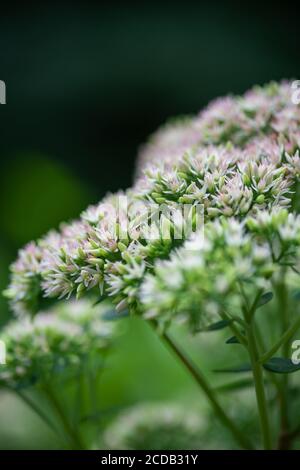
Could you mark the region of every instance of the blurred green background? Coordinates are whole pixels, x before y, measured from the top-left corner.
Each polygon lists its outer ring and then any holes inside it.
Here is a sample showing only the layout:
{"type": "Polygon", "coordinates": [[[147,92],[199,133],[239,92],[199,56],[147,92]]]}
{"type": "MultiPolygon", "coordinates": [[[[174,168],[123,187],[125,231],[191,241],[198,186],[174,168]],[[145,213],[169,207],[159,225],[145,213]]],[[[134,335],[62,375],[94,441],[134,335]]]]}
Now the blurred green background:
{"type": "MultiPolygon", "coordinates": [[[[9,263],[16,257],[17,249],[29,240],[38,237],[61,221],[76,217],[85,206],[99,200],[106,192],[128,187],[131,183],[137,149],[147,136],[170,116],[195,113],[215,97],[229,93],[241,93],[254,84],[285,78],[300,78],[298,18],[293,5],[288,3],[233,2],[190,2],[113,3],[99,4],[90,2],[21,4],[17,7],[1,6],[0,49],[0,79],[7,83],[7,104],[0,107],[0,289],[7,285],[9,263]]],[[[103,406],[130,404],[140,400],[181,399],[186,400],[198,393],[190,379],[142,322],[132,321],[127,335],[116,345],[110,370],[104,375],[103,406]]],[[[38,420],[13,397],[3,393],[0,397],[0,448],[37,448],[54,446],[51,437],[38,420]]],[[[2,324],[9,318],[7,303],[0,297],[0,320],[2,324]]]]}

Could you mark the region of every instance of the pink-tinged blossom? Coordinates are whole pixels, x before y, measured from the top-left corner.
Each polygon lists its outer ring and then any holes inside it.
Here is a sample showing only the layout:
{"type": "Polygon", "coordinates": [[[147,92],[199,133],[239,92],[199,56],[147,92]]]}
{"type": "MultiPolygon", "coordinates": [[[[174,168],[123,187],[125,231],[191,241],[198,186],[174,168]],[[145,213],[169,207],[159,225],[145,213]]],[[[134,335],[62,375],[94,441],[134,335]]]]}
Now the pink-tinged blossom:
{"type": "Polygon", "coordinates": [[[10,301],[11,306],[14,312],[18,315],[23,315],[29,311],[36,311],[39,297],[40,295],[40,267],[42,256],[42,250],[36,243],[32,242],[19,251],[18,258],[11,266],[11,278],[10,283],[5,293],[6,296],[10,301]]]}
{"type": "MultiPolygon", "coordinates": [[[[220,145],[226,145],[229,141],[236,146],[243,148],[254,140],[268,137],[285,139],[289,142],[293,141],[292,134],[299,134],[300,116],[300,107],[292,103],[291,94],[291,82],[285,81],[280,84],[272,83],[262,87],[258,86],[247,92],[242,96],[230,96],[214,100],[202,111],[198,115],[179,125],[175,122],[161,128],[151,138],[148,144],[143,147],[139,155],[137,177],[141,175],[142,171],[150,165],[156,165],[163,161],[169,164],[175,163],[181,158],[185,151],[195,146],[220,145]]],[[[299,147],[299,136],[296,140],[297,149],[299,147]]],[[[288,150],[297,150],[293,148],[288,150]]]]}
{"type": "MultiPolygon", "coordinates": [[[[247,217],[257,217],[263,211],[295,207],[295,188],[300,177],[299,132],[297,125],[300,121],[299,109],[291,103],[288,82],[278,85],[273,83],[264,87],[256,87],[241,97],[230,97],[218,99],[196,117],[168,125],[153,136],[142,152],[140,168],[144,167],[143,174],[138,177],[132,189],[107,196],[98,204],[87,208],[79,220],[62,226],[59,231],[50,233],[44,238],[20,252],[20,259],[13,265],[11,283],[6,293],[15,312],[35,310],[39,297],[68,298],[73,295],[80,297],[91,291],[100,297],[110,296],[120,310],[124,308],[136,309],[138,305],[138,290],[146,273],[152,270],[157,259],[165,259],[189,237],[184,231],[180,240],[174,235],[185,226],[178,218],[173,219],[163,214],[151,229],[153,237],[147,237],[149,218],[147,203],[167,207],[171,213],[180,205],[190,204],[193,208],[201,204],[206,222],[219,218],[235,218],[240,222],[247,217]]],[[[257,248],[256,252],[261,254],[263,250],[257,248]]],[[[225,284],[219,279],[220,286],[225,284]]]]}
{"type": "Polygon", "coordinates": [[[139,296],[145,318],[154,318],[163,325],[167,325],[173,318],[188,323],[192,330],[198,330],[218,320],[225,311],[240,314],[242,300],[240,288],[242,283],[244,292],[253,297],[254,291],[270,289],[272,279],[276,279],[282,266],[290,266],[289,275],[294,267],[298,267],[300,258],[300,216],[283,209],[277,209],[272,211],[262,211],[241,221],[235,218],[222,218],[208,223],[205,227],[205,237],[186,242],[181,248],[172,252],[169,260],[157,260],[151,273],[147,273],[139,291],[139,296]]]}

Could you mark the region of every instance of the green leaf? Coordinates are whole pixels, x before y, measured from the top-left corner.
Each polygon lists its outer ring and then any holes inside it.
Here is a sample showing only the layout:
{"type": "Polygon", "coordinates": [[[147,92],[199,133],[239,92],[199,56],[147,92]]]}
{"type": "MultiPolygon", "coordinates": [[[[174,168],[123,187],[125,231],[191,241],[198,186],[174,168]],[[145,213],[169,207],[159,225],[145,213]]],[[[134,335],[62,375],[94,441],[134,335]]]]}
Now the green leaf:
{"type": "Polygon", "coordinates": [[[292,298],[297,301],[299,301],[300,299],[300,290],[295,290],[292,295],[292,298]]]}
{"type": "Polygon", "coordinates": [[[300,364],[295,364],[289,359],[278,357],[274,357],[262,365],[267,370],[271,372],[282,374],[286,374],[295,372],[299,370],[300,370],[300,364]]]}
{"type": "Polygon", "coordinates": [[[239,339],[235,336],[233,336],[227,340],[226,343],[227,344],[240,344],[240,343],[239,339]]]}
{"type": "Polygon", "coordinates": [[[266,304],[272,300],[273,298],[273,293],[271,292],[267,292],[263,294],[262,295],[259,300],[256,308],[258,308],[266,304]]]}
{"type": "Polygon", "coordinates": [[[93,303],[93,307],[94,307],[102,303],[104,300],[101,296],[98,300],[93,303]]]}
{"type": "Polygon", "coordinates": [[[248,372],[252,370],[251,365],[247,363],[248,364],[243,364],[239,365],[239,366],[222,369],[218,369],[214,370],[214,372],[219,373],[237,373],[248,372]]]}
{"type": "Polygon", "coordinates": [[[108,408],[102,410],[96,411],[92,414],[83,416],[81,417],[80,422],[85,423],[83,422],[94,421],[98,421],[102,420],[105,415],[107,415],[121,411],[124,408],[120,405],[115,405],[117,406],[112,406],[108,408]]]}
{"type": "Polygon", "coordinates": [[[213,389],[217,392],[229,392],[242,389],[247,388],[253,385],[253,379],[251,378],[244,378],[246,379],[241,379],[237,381],[227,383],[219,385],[213,389]]]}
{"type": "Polygon", "coordinates": [[[197,330],[197,332],[202,332],[217,331],[225,328],[231,324],[232,322],[232,320],[221,320],[217,322],[212,324],[205,328],[197,330]]]}

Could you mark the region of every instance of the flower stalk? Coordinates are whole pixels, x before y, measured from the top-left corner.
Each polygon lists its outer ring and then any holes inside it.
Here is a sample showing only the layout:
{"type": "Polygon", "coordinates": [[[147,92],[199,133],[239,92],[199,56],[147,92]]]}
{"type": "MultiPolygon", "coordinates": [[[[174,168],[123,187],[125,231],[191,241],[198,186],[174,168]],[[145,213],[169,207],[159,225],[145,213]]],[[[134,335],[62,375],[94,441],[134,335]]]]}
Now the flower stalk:
{"type": "MultiPolygon", "coordinates": [[[[299,326],[299,322],[296,321],[296,323],[290,327],[288,305],[288,295],[285,283],[286,270],[283,268],[281,275],[281,280],[275,284],[276,294],[277,292],[278,308],[279,318],[281,319],[282,337],[282,349],[283,357],[288,358],[289,356],[289,341],[292,336],[297,330],[299,326]]],[[[281,426],[278,447],[284,450],[289,447],[289,442],[286,437],[289,433],[289,401],[288,397],[289,383],[289,378],[288,374],[283,374],[282,380],[280,398],[280,410],[281,418],[280,416],[281,426]]]]}
{"type": "Polygon", "coordinates": [[[263,369],[260,363],[257,343],[255,335],[254,314],[253,312],[248,312],[251,314],[245,315],[245,319],[247,322],[247,331],[248,349],[252,370],[256,395],[257,406],[259,415],[263,441],[264,450],[272,450],[272,442],[266,397],[264,385],[263,369]]]}
{"type": "Polygon", "coordinates": [[[165,342],[189,372],[205,394],[215,412],[217,417],[220,421],[232,434],[239,446],[244,449],[252,449],[252,443],[248,439],[238,428],[232,420],[227,414],[219,402],[212,387],[211,387],[202,373],[199,369],[188,356],[176,343],[169,333],[164,332],[162,336],[165,342]]]}
{"type": "Polygon", "coordinates": [[[48,385],[42,388],[45,395],[49,401],[60,420],[63,428],[65,431],[67,437],[73,450],[84,450],[85,446],[79,433],[71,424],[61,404],[57,398],[55,394],[50,385],[48,385]]]}

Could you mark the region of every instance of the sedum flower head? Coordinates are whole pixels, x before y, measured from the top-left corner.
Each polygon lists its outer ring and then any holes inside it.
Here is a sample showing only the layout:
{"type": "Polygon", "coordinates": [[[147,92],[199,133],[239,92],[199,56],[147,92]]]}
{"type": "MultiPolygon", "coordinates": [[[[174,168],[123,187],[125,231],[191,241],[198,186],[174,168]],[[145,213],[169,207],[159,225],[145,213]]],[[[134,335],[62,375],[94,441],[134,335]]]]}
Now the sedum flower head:
{"type": "MultiPolygon", "coordinates": [[[[178,279],[180,289],[192,279],[186,277],[189,263],[197,265],[203,253],[205,262],[207,248],[217,242],[216,251],[222,259],[222,249],[225,254],[223,267],[216,262],[214,269],[228,273],[229,282],[221,273],[217,286],[232,286],[237,275],[243,275],[237,269],[239,264],[249,276],[255,274],[260,283],[263,270],[255,272],[257,259],[266,258],[266,272],[274,268],[274,254],[270,265],[270,240],[257,233],[264,226],[261,218],[295,206],[294,195],[300,174],[299,151],[299,110],[291,101],[289,83],[273,84],[263,87],[257,87],[241,97],[230,97],[216,101],[197,117],[176,122],[161,130],[142,151],[144,173],[136,180],[134,187],[126,192],[109,195],[98,204],[87,208],[78,220],[64,226],[21,251],[19,259],[12,267],[11,283],[6,293],[16,314],[36,310],[39,298],[68,298],[73,295],[79,298],[86,295],[109,296],[120,311],[128,308],[132,311],[140,311],[140,287],[147,274],[149,293],[151,281],[159,286],[152,288],[158,294],[161,274],[163,286],[168,270],[174,269],[174,279],[178,279]],[[198,255],[185,253],[186,245],[182,248],[183,256],[176,252],[191,236],[198,225],[200,206],[203,214],[210,244],[200,247],[198,255]],[[241,244],[233,254],[227,250],[226,233],[239,228],[241,244]],[[192,230],[186,230],[186,221],[175,214],[180,205],[188,205],[192,230]],[[148,205],[160,205],[149,216],[148,205]],[[217,241],[214,237],[213,230],[222,237],[217,241]],[[250,247],[252,243],[258,243],[252,254],[250,247]],[[260,228],[256,231],[249,228],[255,226],[256,220],[260,228]],[[150,236],[148,227],[153,218],[150,236]],[[154,270],[157,280],[151,277],[154,270]]],[[[276,253],[281,247],[279,232],[272,237],[276,242],[273,249],[276,253]]],[[[159,293],[167,305],[173,305],[167,291],[159,293]]],[[[191,298],[195,297],[195,303],[199,293],[197,289],[192,289],[191,298]]],[[[209,304],[212,311],[216,311],[214,299],[209,304]]],[[[288,225],[280,230],[287,237],[288,225]]],[[[143,299],[147,291],[143,285],[143,299]]],[[[149,311],[154,312],[150,304],[149,311]]]]}
{"type": "MultiPolygon", "coordinates": [[[[222,217],[235,217],[241,221],[247,216],[256,217],[261,211],[287,207],[291,204],[295,182],[297,177],[290,168],[291,162],[277,145],[272,145],[262,153],[258,142],[256,148],[252,142],[250,151],[237,149],[231,146],[189,150],[171,169],[166,170],[163,163],[160,168],[148,169],[142,180],[142,191],[138,181],[133,190],[127,192],[126,208],[117,208],[120,201],[117,196],[110,196],[110,201],[105,201],[85,211],[81,219],[70,224],[62,226],[60,232],[53,232],[38,242],[39,258],[36,266],[35,289],[26,284],[28,301],[26,305],[29,311],[31,295],[33,301],[38,296],[61,298],[76,295],[78,298],[90,292],[100,296],[111,296],[119,311],[129,307],[133,311],[138,310],[138,291],[146,273],[152,270],[156,260],[165,259],[191,235],[191,231],[186,230],[186,221],[176,215],[176,210],[182,205],[189,205],[191,230],[197,227],[200,215],[196,209],[200,207],[206,222],[222,217]],[[159,207],[150,214],[154,221],[151,227],[151,237],[147,236],[149,217],[147,204],[159,207]],[[121,232],[125,222],[126,228],[125,233],[121,232]],[[166,209],[166,213],[161,213],[161,207],[166,209]]],[[[13,278],[8,293],[14,299],[13,278]]],[[[27,279],[27,272],[22,272],[22,278],[27,279]]]]}
{"type": "Polygon", "coordinates": [[[110,307],[106,306],[94,308],[88,301],[81,301],[77,303],[60,304],[59,307],[31,318],[27,316],[12,321],[2,330],[1,339],[6,344],[6,365],[0,368],[0,383],[8,386],[21,388],[50,380],[57,375],[67,367],[69,372],[79,371],[85,358],[96,353],[101,355],[111,343],[113,332],[113,323],[104,321],[100,316],[110,307]]]}
{"type": "MultiPolygon", "coordinates": [[[[291,157],[288,162],[279,146],[269,146],[262,154],[260,141],[242,151],[231,146],[221,147],[195,148],[185,153],[171,168],[163,163],[159,167],[146,169],[144,177],[137,181],[135,188],[140,198],[161,203],[194,203],[203,203],[207,218],[223,215],[230,216],[244,216],[250,212],[255,212],[264,208],[270,209],[274,206],[286,206],[290,204],[293,185],[297,179],[296,173],[291,170],[291,157]]],[[[297,160],[298,152],[292,159],[297,160]]]]}
{"type": "Polygon", "coordinates": [[[242,96],[231,96],[216,99],[211,103],[199,115],[180,125],[171,123],[158,131],[142,149],[139,157],[138,168],[138,175],[149,165],[155,165],[163,160],[167,163],[173,163],[181,157],[187,149],[198,145],[202,146],[213,145],[226,145],[229,141],[236,146],[243,148],[258,138],[268,137],[269,138],[280,137],[293,152],[299,145],[300,107],[292,103],[292,93],[291,82],[286,81],[279,84],[273,82],[262,87],[258,86],[247,92],[242,96]]]}
{"type": "Polygon", "coordinates": [[[166,261],[158,261],[155,265],[154,273],[147,275],[140,291],[140,299],[147,317],[155,318],[159,321],[166,324],[175,316],[180,320],[187,321],[194,330],[205,328],[211,323],[220,319],[219,315],[226,309],[228,299],[231,300],[238,292],[238,282],[252,282],[256,285],[264,286],[275,268],[272,263],[269,247],[266,243],[253,245],[253,240],[245,231],[244,224],[234,219],[224,219],[211,222],[205,226],[205,238],[199,237],[187,242],[166,261]]]}
{"type": "Polygon", "coordinates": [[[156,262],[154,272],[147,274],[140,290],[140,300],[144,309],[144,316],[154,318],[166,325],[175,317],[179,320],[188,322],[192,330],[199,330],[220,319],[227,310],[240,312],[241,306],[237,303],[241,297],[240,290],[241,284],[253,293],[269,289],[272,276],[276,276],[281,265],[295,268],[299,262],[300,230],[300,216],[290,214],[284,209],[271,212],[261,212],[257,217],[249,217],[242,221],[234,218],[218,219],[205,225],[205,235],[186,242],[182,247],[172,254],[169,260],[156,262]]]}

